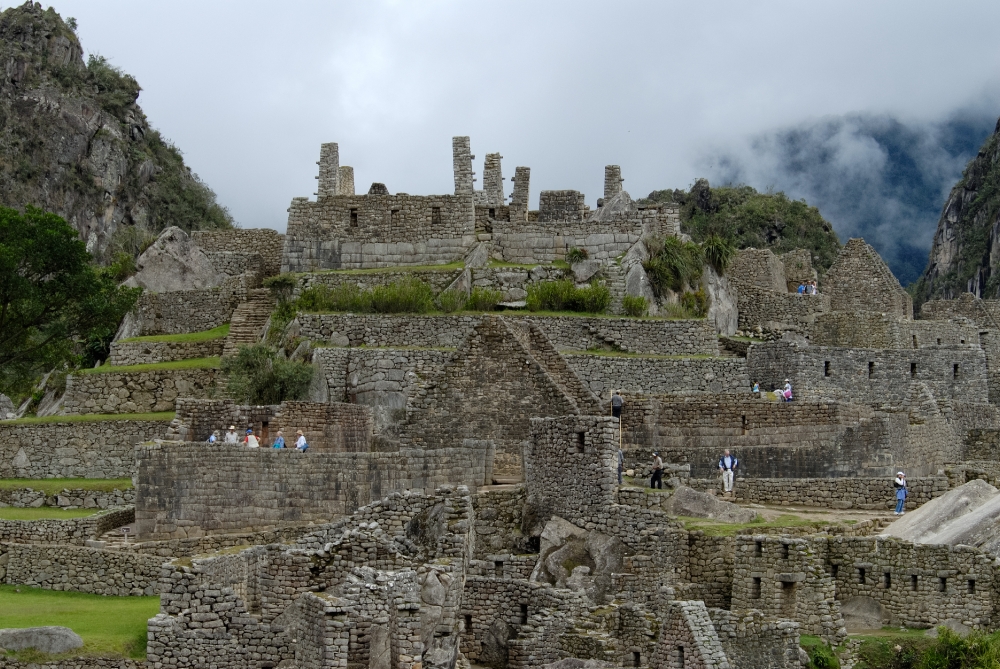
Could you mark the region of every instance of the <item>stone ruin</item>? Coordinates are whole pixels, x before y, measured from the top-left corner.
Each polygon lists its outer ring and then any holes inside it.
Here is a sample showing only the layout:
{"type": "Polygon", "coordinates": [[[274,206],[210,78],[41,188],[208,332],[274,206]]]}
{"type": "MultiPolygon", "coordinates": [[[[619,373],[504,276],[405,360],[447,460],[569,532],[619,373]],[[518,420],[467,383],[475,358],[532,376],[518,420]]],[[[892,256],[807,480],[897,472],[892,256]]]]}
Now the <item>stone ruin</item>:
{"type": "Polygon", "coordinates": [[[874,250],[861,239],[850,239],[825,275],[815,271],[808,251],[742,250],[709,292],[734,313],[708,319],[629,318],[620,314],[623,295],[649,295],[644,238],[680,234],[676,207],[637,205],[623,189],[620,167],[607,166],[601,206],[591,211],[578,191],[543,191],[536,211],[529,208],[530,169],[516,167],[510,200],[505,194],[499,153],[486,154],[481,191],[476,189],[469,138],[454,138],[454,194],[412,197],[377,183],[360,196],[335,143],[321,147],[317,199],[293,198],[285,236],[266,229],[185,234],[173,229],[154,247],[135,281],[148,289],[121,329],[105,367],[72,375],[46,411],[68,418],[52,423],[0,422],[0,476],[134,478],[134,490],[104,493],[71,490],[50,498],[27,490],[4,493],[3,504],[106,508],[98,515],[72,521],[0,522],[0,582],[118,595],[161,594],[161,610],[148,624],[148,667],[494,667],[802,667],[801,633],[838,645],[852,629],[898,625],[1000,629],[996,541],[969,519],[990,518],[1000,472],[1000,303],[972,297],[926,303],[914,319],[912,303],[874,250]],[[225,397],[225,379],[214,360],[264,338],[276,298],[261,282],[281,272],[291,272],[294,296],[315,285],[375,287],[412,275],[440,292],[490,286],[516,307],[532,284],[572,276],[580,285],[598,276],[613,292],[611,316],[549,316],[514,310],[454,315],[299,313],[283,333],[292,357],[312,362],[314,373],[309,399],[249,407],[225,397]],[[870,520],[807,530],[754,527],[752,505],[866,511],[870,520]],[[306,453],[205,441],[229,425],[252,426],[265,441],[302,429],[312,447],[306,453]],[[927,511],[887,530],[896,470],[911,476],[907,510],[927,511]],[[715,464],[725,447],[743,460],[733,495],[722,497],[715,464]],[[677,517],[693,514],[742,524],[740,530],[719,536],[688,528],[677,517]],[[667,490],[644,490],[653,449],[667,462],[667,490]],[[627,399],[621,425],[607,415],[614,388],[627,399]],[[591,260],[566,269],[562,261],[571,248],[586,249],[591,260]],[[770,392],[790,379],[795,401],[779,404],[770,392]],[[218,335],[178,341],[165,337],[227,326],[218,335]],[[618,445],[634,478],[617,484],[618,445]],[[798,295],[799,282],[819,279],[819,295],[798,295]],[[954,532],[936,527],[942,516],[954,517],[954,532]],[[120,537],[125,524],[135,528],[131,542],[120,537]],[[176,362],[170,370],[143,365],[176,362]]]}

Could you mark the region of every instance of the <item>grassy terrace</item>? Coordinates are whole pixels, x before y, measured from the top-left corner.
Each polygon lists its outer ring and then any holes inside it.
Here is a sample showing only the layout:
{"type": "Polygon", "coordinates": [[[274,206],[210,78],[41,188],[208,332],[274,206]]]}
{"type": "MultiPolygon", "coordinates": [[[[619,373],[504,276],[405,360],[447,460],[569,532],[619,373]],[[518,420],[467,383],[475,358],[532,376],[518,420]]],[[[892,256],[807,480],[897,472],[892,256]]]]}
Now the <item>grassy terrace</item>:
{"type": "Polygon", "coordinates": [[[228,323],[213,329],[199,332],[182,334],[164,335],[154,335],[137,337],[121,340],[123,343],[132,342],[200,342],[213,340],[225,337],[229,334],[230,325],[228,323]]]}
{"type": "MultiPolygon", "coordinates": [[[[645,321],[705,320],[703,319],[688,319],[650,316],[642,317],[632,317],[624,315],[603,313],[591,313],[568,311],[530,311],[526,309],[511,309],[507,310],[481,311],[469,311],[461,310],[449,313],[438,311],[433,311],[422,313],[412,313],[408,312],[373,314],[359,314],[357,315],[370,316],[398,317],[411,316],[440,317],[473,316],[492,315],[514,317],[561,317],[616,320],[623,319],[645,321]]],[[[328,313],[353,313],[344,311],[315,311],[299,309],[300,312],[321,314],[328,313]]]]}
{"type": "Polygon", "coordinates": [[[81,369],[74,374],[89,374],[154,371],[167,370],[200,369],[216,369],[220,367],[221,357],[207,357],[167,362],[122,366],[115,366],[105,365],[95,368],[81,369]]]}
{"type": "Polygon", "coordinates": [[[760,516],[748,523],[723,523],[701,518],[680,516],[677,518],[684,523],[685,529],[696,531],[702,531],[708,536],[734,536],[742,530],[781,528],[800,528],[807,527],[819,532],[824,527],[841,524],[849,526],[855,524],[855,520],[846,520],[842,521],[806,519],[790,514],[784,514],[775,519],[767,521],[760,516]]]}
{"type": "Polygon", "coordinates": [[[295,273],[295,277],[302,277],[312,275],[362,275],[392,273],[391,274],[417,272],[452,272],[464,269],[464,262],[449,263],[451,264],[435,265],[413,266],[398,266],[379,268],[356,269],[340,270],[325,270],[314,272],[295,273]]]}
{"type": "Polygon", "coordinates": [[[0,507],[0,520],[29,521],[48,519],[62,520],[85,517],[94,515],[102,509],[65,509],[57,507],[49,507],[43,506],[38,508],[0,507]]]}
{"type": "Polygon", "coordinates": [[[82,490],[108,492],[115,490],[122,490],[131,489],[133,485],[131,478],[113,479],[61,478],[41,479],[10,478],[12,479],[0,479],[0,490],[31,489],[44,492],[48,495],[54,495],[66,490],[82,490]]]}
{"type": "Polygon", "coordinates": [[[52,591],[22,586],[0,585],[0,628],[15,628],[54,625],[69,627],[83,638],[85,647],[64,655],[49,655],[30,650],[9,654],[25,662],[38,662],[82,655],[103,655],[144,659],[146,652],[146,621],[159,612],[159,597],[112,597],[73,592],[52,591]]]}
{"type": "Polygon", "coordinates": [[[684,355],[673,355],[634,353],[601,349],[594,349],[585,351],[573,350],[560,351],[564,355],[580,355],[627,358],[660,359],[689,360],[718,359],[719,356],[706,354],[684,355]]]}
{"type": "Polygon", "coordinates": [[[171,421],[174,417],[176,412],[158,412],[156,413],[92,414],[64,416],[59,415],[39,417],[25,417],[20,419],[0,421],[0,425],[44,424],[51,423],[80,423],[122,420],[145,421],[171,421]]]}

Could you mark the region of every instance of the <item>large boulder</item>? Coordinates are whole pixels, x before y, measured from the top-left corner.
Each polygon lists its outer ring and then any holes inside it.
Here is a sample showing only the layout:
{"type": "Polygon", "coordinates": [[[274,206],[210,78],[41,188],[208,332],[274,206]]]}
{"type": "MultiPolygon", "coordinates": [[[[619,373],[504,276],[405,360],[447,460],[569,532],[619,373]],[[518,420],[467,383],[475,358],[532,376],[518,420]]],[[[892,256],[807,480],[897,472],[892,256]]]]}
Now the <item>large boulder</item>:
{"type": "Polygon", "coordinates": [[[713,495],[683,486],[677,489],[663,505],[664,509],[672,515],[712,519],[722,522],[731,523],[748,523],[756,517],[756,512],[733,503],[722,500],[713,495]]]}
{"type": "Polygon", "coordinates": [[[982,480],[972,480],[906,514],[886,528],[883,534],[914,543],[955,545],[964,544],[980,548],[1000,556],[1000,490],[982,480]]]}
{"type": "Polygon", "coordinates": [[[879,602],[870,597],[864,596],[855,596],[842,603],[841,610],[845,626],[849,633],[865,630],[881,630],[884,620],[888,622],[885,611],[879,602]]]}
{"type": "Polygon", "coordinates": [[[0,629],[0,648],[14,651],[33,649],[46,653],[64,653],[74,650],[83,646],[83,641],[81,637],[67,627],[54,626],[0,629]]]}
{"type": "Polygon", "coordinates": [[[587,282],[596,275],[601,269],[601,261],[592,259],[575,262],[571,267],[574,277],[575,283],[583,283],[587,282]]]}
{"type": "Polygon", "coordinates": [[[222,284],[229,276],[217,270],[202,249],[194,243],[184,231],[177,227],[169,227],[163,231],[154,243],[136,261],[137,273],[125,283],[132,287],[141,287],[150,292],[159,293],[186,290],[213,288],[222,284]]]}
{"type": "Polygon", "coordinates": [[[7,419],[15,417],[16,408],[11,399],[0,392],[0,420],[7,419]]]}
{"type": "Polygon", "coordinates": [[[611,590],[611,573],[622,573],[625,558],[633,552],[618,539],[596,531],[584,530],[561,518],[553,516],[546,524],[541,534],[539,558],[530,580],[549,583],[561,588],[567,587],[583,591],[595,602],[602,602],[611,590]]]}

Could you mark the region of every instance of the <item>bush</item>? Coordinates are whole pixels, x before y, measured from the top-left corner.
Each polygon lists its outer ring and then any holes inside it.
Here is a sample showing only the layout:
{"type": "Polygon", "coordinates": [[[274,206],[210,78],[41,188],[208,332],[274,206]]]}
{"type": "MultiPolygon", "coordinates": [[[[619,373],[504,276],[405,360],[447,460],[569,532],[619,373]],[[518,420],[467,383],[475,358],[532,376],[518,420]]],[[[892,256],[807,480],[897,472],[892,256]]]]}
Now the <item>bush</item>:
{"type": "Polygon", "coordinates": [[[627,295],[623,297],[623,310],[626,315],[634,317],[643,317],[647,315],[649,310],[648,304],[645,297],[627,295]]]}
{"type": "Polygon", "coordinates": [[[839,660],[830,647],[822,643],[807,646],[806,649],[810,661],[808,665],[809,669],[839,669],[840,665],[839,660]]]}
{"type": "Polygon", "coordinates": [[[589,253],[586,249],[578,248],[571,248],[566,255],[566,261],[571,264],[583,261],[589,259],[589,253]]]}
{"type": "Polygon", "coordinates": [[[715,270],[720,275],[724,274],[736,253],[736,248],[731,239],[718,234],[712,233],[706,240],[703,245],[703,250],[705,259],[715,270]]]}
{"type": "Polygon", "coordinates": [[[699,289],[698,291],[688,291],[683,294],[680,299],[680,303],[685,310],[694,318],[706,318],[708,311],[708,298],[706,294],[703,290],[699,289]]]}
{"type": "Polygon", "coordinates": [[[651,256],[643,265],[647,273],[652,288],[657,297],[665,295],[668,289],[677,292],[682,291],[686,286],[694,284],[703,272],[704,258],[702,248],[693,242],[684,242],[676,237],[668,237],[661,239],[651,239],[646,242],[651,256]]]}
{"type": "Polygon", "coordinates": [[[445,313],[452,313],[461,309],[466,305],[466,297],[461,291],[453,290],[447,290],[440,293],[436,301],[438,308],[445,313]]]}
{"type": "Polygon", "coordinates": [[[491,311],[496,309],[497,304],[503,300],[503,293],[499,290],[478,287],[474,287],[465,305],[466,309],[472,311],[491,311]]]}
{"type": "Polygon", "coordinates": [[[377,286],[370,290],[362,290],[354,283],[345,283],[334,287],[316,286],[303,291],[296,304],[299,309],[309,312],[334,311],[362,313],[428,313],[434,309],[433,291],[428,284],[413,278],[409,278],[381,286],[377,286]]]}
{"type": "Polygon", "coordinates": [[[592,313],[600,313],[605,311],[610,304],[611,300],[610,290],[603,284],[593,281],[588,288],[577,288],[571,280],[562,280],[558,281],[536,283],[528,288],[526,301],[527,307],[530,311],[570,311],[592,313]]]}
{"type": "Polygon", "coordinates": [[[263,280],[262,285],[270,290],[276,299],[282,301],[290,299],[297,283],[297,279],[293,273],[283,273],[275,276],[268,277],[263,280]]]}
{"type": "Polygon", "coordinates": [[[262,344],[251,346],[241,346],[236,356],[222,359],[222,369],[228,376],[227,391],[233,398],[241,403],[255,405],[278,404],[286,400],[300,400],[306,398],[313,374],[312,365],[279,358],[274,350],[262,344]]]}

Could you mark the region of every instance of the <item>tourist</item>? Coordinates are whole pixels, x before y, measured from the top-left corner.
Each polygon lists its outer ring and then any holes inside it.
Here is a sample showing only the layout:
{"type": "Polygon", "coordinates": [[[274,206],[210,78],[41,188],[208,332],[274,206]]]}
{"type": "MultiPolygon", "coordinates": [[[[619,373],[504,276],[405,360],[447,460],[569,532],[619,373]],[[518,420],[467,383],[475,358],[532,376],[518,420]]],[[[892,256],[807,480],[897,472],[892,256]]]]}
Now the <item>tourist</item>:
{"type": "Polygon", "coordinates": [[[790,380],[786,378],[784,387],[781,393],[781,397],[783,401],[792,401],[793,397],[792,391],[792,387],[790,383],[790,380]]]}
{"type": "Polygon", "coordinates": [[[277,449],[285,449],[285,441],[283,435],[283,431],[279,430],[272,446],[272,448],[277,449]]]}
{"type": "Polygon", "coordinates": [[[217,437],[216,432],[214,432],[209,435],[208,441],[209,444],[213,444],[217,442],[217,437]]]}
{"type": "Polygon", "coordinates": [[[733,489],[734,471],[738,466],[739,462],[737,458],[731,455],[727,448],[719,461],[718,466],[722,476],[723,486],[723,493],[731,493],[733,489]]]}
{"type": "Polygon", "coordinates": [[[800,296],[806,293],[806,288],[805,284],[801,283],[800,283],[798,287],[797,292],[800,296]]]}
{"type": "Polygon", "coordinates": [[[811,281],[811,295],[818,295],[818,290],[817,283],[815,280],[811,281]]]}
{"type": "Polygon", "coordinates": [[[260,444],[259,440],[254,433],[253,428],[248,428],[246,432],[246,436],[244,442],[248,447],[253,448],[259,448],[260,444]]]}
{"type": "Polygon", "coordinates": [[[612,395],[611,402],[612,412],[612,416],[618,419],[620,425],[623,405],[624,403],[623,398],[620,396],[619,391],[615,390],[612,395]]]}
{"type": "Polygon", "coordinates": [[[296,445],[295,447],[297,451],[304,452],[308,449],[308,444],[302,430],[298,430],[296,434],[297,434],[296,445]]]}
{"type": "Polygon", "coordinates": [[[908,492],[905,476],[904,472],[898,472],[894,482],[896,501],[895,515],[903,515],[905,502],[908,492]]]}
{"type": "Polygon", "coordinates": [[[238,434],[236,433],[234,425],[230,425],[228,430],[225,436],[225,443],[231,443],[235,444],[239,442],[238,434]]]}
{"type": "Polygon", "coordinates": [[[759,383],[755,382],[753,386],[752,392],[755,394],[759,394],[760,390],[759,383]]]}
{"type": "Polygon", "coordinates": [[[653,452],[652,472],[650,485],[651,489],[662,488],[663,461],[662,460],[657,452],[653,452]]]}
{"type": "Polygon", "coordinates": [[[617,465],[618,481],[619,485],[623,485],[624,459],[624,455],[620,446],[617,452],[617,465]]]}

